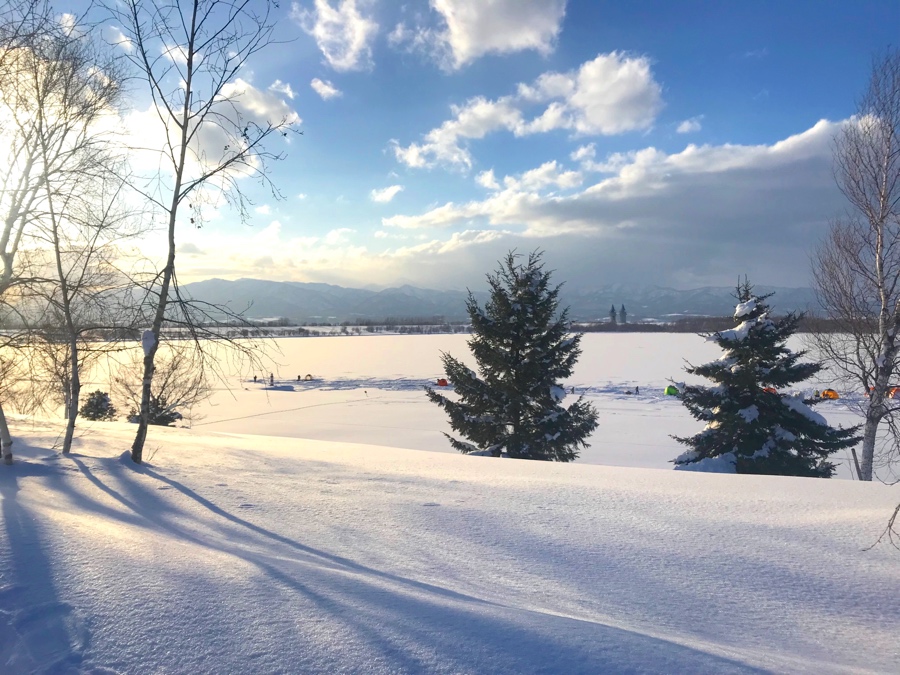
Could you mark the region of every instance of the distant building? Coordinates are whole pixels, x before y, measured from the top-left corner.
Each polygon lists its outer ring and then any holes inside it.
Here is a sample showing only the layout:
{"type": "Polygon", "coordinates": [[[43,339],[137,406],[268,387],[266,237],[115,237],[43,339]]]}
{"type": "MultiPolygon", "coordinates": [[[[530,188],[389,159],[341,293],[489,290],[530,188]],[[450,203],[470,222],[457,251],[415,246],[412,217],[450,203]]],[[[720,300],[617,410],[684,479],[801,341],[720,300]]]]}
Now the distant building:
{"type": "Polygon", "coordinates": [[[611,308],[609,316],[610,316],[610,323],[614,325],[618,324],[617,323],[617,313],[614,304],[611,308]]]}

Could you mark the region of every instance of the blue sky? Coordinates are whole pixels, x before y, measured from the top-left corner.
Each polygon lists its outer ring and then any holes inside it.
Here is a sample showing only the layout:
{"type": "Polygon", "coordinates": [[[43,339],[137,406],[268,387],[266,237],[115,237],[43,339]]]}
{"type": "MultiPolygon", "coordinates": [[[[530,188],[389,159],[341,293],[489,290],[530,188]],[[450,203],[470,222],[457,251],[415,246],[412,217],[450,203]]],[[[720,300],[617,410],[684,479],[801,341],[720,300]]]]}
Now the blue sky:
{"type": "Polygon", "coordinates": [[[584,289],[617,282],[682,287],[731,284],[743,273],[759,284],[808,285],[808,254],[831,220],[846,208],[831,176],[831,139],[866,84],[873,56],[898,38],[900,5],[897,1],[603,2],[596,0],[409,0],[303,0],[278,8],[278,43],[249,61],[242,76],[255,89],[277,97],[300,117],[303,134],[284,148],[287,158],[271,167],[283,201],[247,182],[256,207],[249,227],[224,210],[204,230],[181,228],[180,279],[248,277],[382,287],[407,283],[436,288],[477,287],[507,249],[543,249],[559,280],[584,289]]]}

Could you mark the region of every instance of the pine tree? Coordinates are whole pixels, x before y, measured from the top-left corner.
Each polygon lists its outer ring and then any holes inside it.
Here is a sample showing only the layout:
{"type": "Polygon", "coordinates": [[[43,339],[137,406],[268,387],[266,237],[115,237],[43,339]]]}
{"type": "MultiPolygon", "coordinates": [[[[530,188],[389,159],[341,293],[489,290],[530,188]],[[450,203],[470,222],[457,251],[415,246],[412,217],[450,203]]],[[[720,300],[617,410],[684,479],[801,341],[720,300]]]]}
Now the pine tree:
{"type": "Polygon", "coordinates": [[[93,421],[110,421],[116,418],[117,412],[111,401],[108,393],[97,390],[93,392],[88,396],[79,413],[83,418],[93,421]]]}
{"type": "Polygon", "coordinates": [[[628,322],[626,320],[627,316],[626,309],[623,303],[619,311],[618,320],[619,324],[624,325],[628,322]]]}
{"type": "Polygon", "coordinates": [[[531,253],[525,263],[519,265],[520,256],[510,251],[496,273],[486,276],[492,292],[483,310],[470,292],[467,304],[473,334],[468,344],[477,363],[477,373],[445,352],[442,357],[447,378],[454,387],[457,401],[426,387],[428,398],[447,412],[453,429],[471,442],[447,436],[452,446],[463,453],[478,452],[495,456],[541,460],[571,461],[577,458],[579,447],[587,447],[586,438],[597,427],[597,411],[581,397],[567,409],[560,404],[566,393],[558,381],[571,375],[580,353],[580,335],[567,335],[567,309],[557,315],[559,286],[550,287],[550,272],[544,272],[540,252],[531,253]]]}
{"type": "Polygon", "coordinates": [[[784,344],[796,330],[801,316],[792,313],[776,321],[769,318],[768,295],[755,296],[747,280],[737,288],[736,327],[706,336],[723,349],[724,353],[717,361],[686,369],[688,373],[712,380],[716,387],[686,386],[680,395],[684,404],[694,418],[706,422],[706,428],[694,436],[673,438],[692,448],[674,460],[677,468],[709,471],[817,477],[831,477],[835,467],[828,459],[833,452],[856,445],[858,426],[847,429],[830,427],[822,416],[810,408],[819,401],[776,391],[808,379],[822,369],[821,364],[800,362],[807,352],[793,352],[784,344]]]}
{"type": "MultiPolygon", "coordinates": [[[[163,395],[158,397],[151,396],[149,408],[148,424],[159,426],[172,426],[178,421],[183,419],[183,415],[172,407],[163,395]]],[[[140,419],[140,412],[133,406],[128,417],[129,422],[138,423],[140,419]]]]}
{"type": "Polygon", "coordinates": [[[617,313],[614,305],[612,305],[611,308],[609,315],[610,317],[610,322],[613,326],[617,324],[617,313]]]}

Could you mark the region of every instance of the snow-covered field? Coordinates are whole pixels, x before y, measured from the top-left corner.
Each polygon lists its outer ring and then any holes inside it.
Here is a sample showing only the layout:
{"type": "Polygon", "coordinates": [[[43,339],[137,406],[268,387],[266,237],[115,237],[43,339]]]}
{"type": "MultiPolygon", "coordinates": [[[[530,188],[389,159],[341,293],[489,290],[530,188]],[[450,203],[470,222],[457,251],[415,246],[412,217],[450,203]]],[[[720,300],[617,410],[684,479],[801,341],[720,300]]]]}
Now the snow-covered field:
{"type": "MultiPolygon", "coordinates": [[[[465,334],[426,336],[374,336],[279,339],[273,357],[279,363],[259,373],[234,373],[227,386],[219,388],[211,400],[194,411],[192,426],[197,429],[357,443],[455,453],[441,432],[451,432],[445,413],[425,399],[421,389],[443,376],[440,354],[443,350],[474,365],[467,351],[465,334]],[[315,379],[297,381],[309,374],[315,379]],[[270,374],[274,376],[275,385],[270,387],[270,374]]],[[[583,354],[566,388],[586,395],[601,412],[600,425],[589,440],[591,447],[581,452],[580,463],[671,469],[671,460],[686,450],[669,435],[691,435],[702,428],[675,398],[662,394],[670,380],[683,381],[685,360],[699,365],[721,355],[717,347],[694,334],[596,333],[583,336],[583,354]]],[[[848,409],[856,395],[846,400],[821,403],[816,409],[834,424],[853,425],[858,420],[848,409]]],[[[838,457],[840,477],[850,478],[846,457],[838,457]]],[[[819,382],[809,382],[808,391],[825,386],[819,382]]]]}
{"type": "MultiPolygon", "coordinates": [[[[590,396],[601,411],[600,425],[581,461],[566,465],[467,457],[448,451],[441,413],[424,400],[419,386],[440,376],[439,350],[465,356],[463,336],[357,337],[283,340],[273,388],[266,373],[234,375],[232,391],[218,390],[191,429],[150,429],[145,466],[135,467],[124,455],[135,429],[126,423],[82,424],[73,456],[64,458],[52,451],[61,427],[57,422],[15,420],[17,464],[0,469],[0,673],[557,673],[900,672],[900,553],[889,547],[862,550],[875,541],[900,494],[897,487],[833,480],[681,473],[666,467],[681,448],[667,436],[699,429],[676,401],[660,393],[668,378],[681,379],[682,358],[698,363],[718,356],[715,347],[692,335],[586,335],[582,360],[569,386],[590,396]]],[[[846,400],[817,407],[831,422],[852,422],[846,400]]]]}

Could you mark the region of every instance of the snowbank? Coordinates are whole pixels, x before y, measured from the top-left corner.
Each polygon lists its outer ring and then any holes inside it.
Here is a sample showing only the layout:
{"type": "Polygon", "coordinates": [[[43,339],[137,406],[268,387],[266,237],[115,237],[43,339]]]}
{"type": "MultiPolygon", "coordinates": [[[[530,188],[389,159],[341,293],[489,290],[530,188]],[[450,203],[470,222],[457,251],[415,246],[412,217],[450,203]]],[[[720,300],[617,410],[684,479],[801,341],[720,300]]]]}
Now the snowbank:
{"type": "Polygon", "coordinates": [[[123,456],[135,428],[114,423],[93,425],[68,459],[50,451],[60,426],[16,425],[18,464],[0,468],[0,671],[9,674],[28,672],[173,673],[587,673],[610,672],[676,673],[899,671],[900,555],[894,549],[861,550],[875,540],[899,492],[881,484],[510,461],[361,445],[154,429],[145,454],[151,463],[137,468],[123,456]]]}

